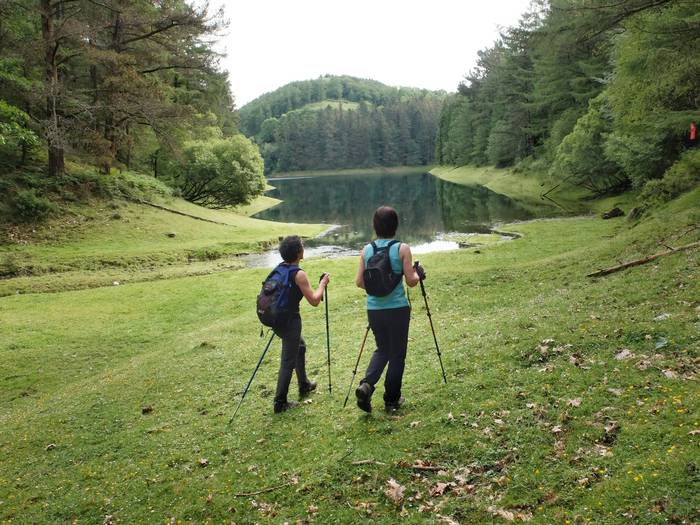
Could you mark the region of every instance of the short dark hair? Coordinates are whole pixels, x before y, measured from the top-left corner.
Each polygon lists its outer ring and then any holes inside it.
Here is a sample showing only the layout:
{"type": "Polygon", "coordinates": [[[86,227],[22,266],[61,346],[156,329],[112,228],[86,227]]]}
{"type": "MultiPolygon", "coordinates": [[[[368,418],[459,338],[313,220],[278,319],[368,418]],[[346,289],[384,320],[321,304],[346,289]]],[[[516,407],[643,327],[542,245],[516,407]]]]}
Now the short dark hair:
{"type": "Polygon", "coordinates": [[[288,236],[281,240],[279,247],[279,252],[285,262],[289,263],[296,260],[303,249],[303,244],[301,238],[296,235],[288,236]]]}
{"type": "Polygon", "coordinates": [[[395,209],[389,206],[381,206],[375,211],[373,219],[373,227],[378,237],[383,238],[390,238],[395,235],[399,222],[398,215],[395,209]]]}

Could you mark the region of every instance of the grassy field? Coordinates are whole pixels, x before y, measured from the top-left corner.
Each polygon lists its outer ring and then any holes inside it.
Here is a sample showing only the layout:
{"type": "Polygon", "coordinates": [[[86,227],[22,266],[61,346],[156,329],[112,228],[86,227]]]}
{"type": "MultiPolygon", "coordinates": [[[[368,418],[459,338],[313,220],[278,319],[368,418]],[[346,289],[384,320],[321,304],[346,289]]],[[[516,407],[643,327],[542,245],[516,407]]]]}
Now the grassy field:
{"type": "MultiPolygon", "coordinates": [[[[226,425],[264,345],[252,305],[266,270],[243,270],[61,293],[0,297],[0,523],[425,523],[652,524],[697,522],[700,496],[699,434],[697,372],[700,329],[699,251],[679,253],[599,280],[585,278],[587,272],[658,251],[661,244],[678,245],[699,239],[698,189],[635,224],[623,219],[604,221],[594,217],[540,220],[503,226],[523,236],[512,242],[421,257],[428,273],[426,286],[449,383],[442,384],[425,310],[418,292],[412,292],[414,307],[404,388],[408,403],[397,415],[360,413],[354,405],[342,407],[365,326],[364,296],[353,284],[355,259],[309,260],[303,265],[312,276],[331,271],[330,302],[333,394],[326,392],[324,309],[302,308],[310,371],[321,383],[311,402],[283,415],[272,415],[272,400],[279,357],[279,342],[274,343],[233,425],[226,425]]],[[[101,253],[138,255],[167,245],[166,231],[177,231],[184,250],[195,249],[199,230],[213,243],[234,242],[228,231],[200,221],[189,230],[174,217],[146,232],[132,232],[137,215],[149,212],[127,206],[116,210],[121,216],[69,241],[65,252],[40,244],[25,249],[39,261],[94,260],[101,253]],[[100,229],[119,223],[119,240],[100,229]]],[[[255,244],[255,235],[272,236],[269,226],[251,232],[240,242],[255,244]]],[[[358,377],[367,365],[368,353],[363,357],[358,377]]],[[[381,384],[374,403],[381,405],[381,384]]]]}
{"type": "Polygon", "coordinates": [[[17,233],[18,243],[0,245],[0,273],[16,278],[0,280],[0,295],[38,291],[55,291],[109,285],[116,281],[121,283],[199,274],[241,267],[236,255],[259,251],[277,242],[279,236],[295,233],[305,236],[314,236],[326,229],[325,225],[299,224],[284,224],[254,219],[248,216],[280,201],[264,196],[236,212],[206,209],[180,199],[157,199],[157,204],[183,214],[176,214],[146,205],[123,201],[96,201],[91,205],[73,206],[69,212],[33,230],[25,229],[17,233]]]}

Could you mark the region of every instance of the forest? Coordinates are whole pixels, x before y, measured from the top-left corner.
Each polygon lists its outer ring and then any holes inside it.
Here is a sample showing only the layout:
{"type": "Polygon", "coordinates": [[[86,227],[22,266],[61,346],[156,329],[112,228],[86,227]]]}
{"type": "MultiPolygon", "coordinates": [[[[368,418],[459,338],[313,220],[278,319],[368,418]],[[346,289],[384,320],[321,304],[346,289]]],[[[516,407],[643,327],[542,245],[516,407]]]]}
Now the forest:
{"type": "Polygon", "coordinates": [[[0,2],[0,166],[7,175],[2,181],[4,213],[38,219],[51,207],[45,198],[80,184],[108,186],[118,177],[108,177],[114,170],[152,173],[191,202],[217,207],[245,202],[263,190],[262,161],[256,146],[238,131],[238,119],[226,72],[218,66],[219,55],[213,49],[214,36],[225,24],[222,12],[209,12],[206,7],[180,0],[166,2],[62,0],[0,2]],[[232,159],[238,168],[230,168],[232,159]]]}
{"type": "Polygon", "coordinates": [[[516,27],[507,28],[493,45],[479,52],[477,64],[459,85],[457,93],[449,97],[442,109],[437,137],[436,164],[514,166],[523,172],[548,173],[555,183],[568,182],[599,194],[631,187],[642,188],[647,201],[668,200],[695,186],[700,179],[700,152],[694,130],[700,104],[700,55],[697,51],[700,40],[700,10],[697,2],[682,0],[630,0],[617,2],[558,0],[535,0],[516,27]]]}
{"type": "Polygon", "coordinates": [[[255,137],[265,161],[266,172],[363,167],[428,165],[434,161],[435,137],[440,110],[446,93],[410,88],[392,88],[376,81],[344,76],[327,75],[314,80],[293,82],[260,97],[241,108],[241,127],[246,134],[255,137]]]}

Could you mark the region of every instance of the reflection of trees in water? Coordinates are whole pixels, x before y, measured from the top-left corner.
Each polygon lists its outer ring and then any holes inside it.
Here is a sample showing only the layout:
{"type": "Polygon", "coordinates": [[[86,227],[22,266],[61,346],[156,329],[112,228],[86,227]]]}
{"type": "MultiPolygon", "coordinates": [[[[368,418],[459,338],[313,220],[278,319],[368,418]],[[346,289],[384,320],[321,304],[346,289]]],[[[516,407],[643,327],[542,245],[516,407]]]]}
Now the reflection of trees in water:
{"type": "Polygon", "coordinates": [[[479,225],[491,225],[496,222],[528,219],[532,217],[531,213],[513,200],[503,195],[494,192],[483,186],[477,185],[464,186],[451,183],[435,178],[437,198],[442,215],[442,221],[446,230],[463,232],[480,231],[479,225]]]}
{"type": "Polygon", "coordinates": [[[323,177],[273,181],[277,189],[271,195],[284,200],[280,205],[257,214],[257,218],[286,222],[318,222],[348,225],[348,227],[337,231],[327,242],[356,245],[366,242],[372,235],[372,215],[378,206],[386,204],[395,207],[400,217],[398,237],[409,242],[425,241],[433,238],[437,231],[477,231],[473,223],[491,224],[495,221],[527,218],[529,213],[509,199],[480,186],[461,186],[443,181],[427,174],[417,175],[385,175],[334,177],[323,177]]]}

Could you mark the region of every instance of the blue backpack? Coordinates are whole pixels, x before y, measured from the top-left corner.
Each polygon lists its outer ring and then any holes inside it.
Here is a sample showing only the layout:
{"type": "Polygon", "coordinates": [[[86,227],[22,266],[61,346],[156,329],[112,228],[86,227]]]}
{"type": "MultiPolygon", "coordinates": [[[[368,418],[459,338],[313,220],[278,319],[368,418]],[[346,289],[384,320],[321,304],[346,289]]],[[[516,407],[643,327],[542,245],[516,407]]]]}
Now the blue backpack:
{"type": "Polygon", "coordinates": [[[292,265],[281,263],[270,273],[262,284],[261,291],[257,297],[256,306],[258,318],[263,325],[270,327],[277,326],[287,321],[290,310],[289,297],[291,288],[294,286],[294,277],[296,273],[300,268],[296,265],[292,265]]]}

